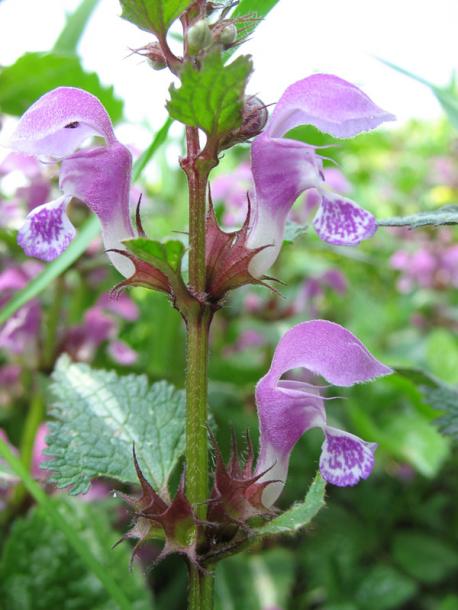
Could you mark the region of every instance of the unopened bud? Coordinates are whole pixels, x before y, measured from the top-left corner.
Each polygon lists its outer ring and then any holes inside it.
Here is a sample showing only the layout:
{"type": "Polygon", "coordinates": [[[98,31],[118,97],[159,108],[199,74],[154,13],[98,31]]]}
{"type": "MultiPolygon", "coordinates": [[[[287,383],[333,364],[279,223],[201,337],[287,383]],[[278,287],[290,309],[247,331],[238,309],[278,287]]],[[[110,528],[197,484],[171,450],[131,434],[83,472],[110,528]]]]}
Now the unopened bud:
{"type": "Polygon", "coordinates": [[[155,70],[161,70],[167,67],[167,64],[163,53],[158,42],[154,42],[147,45],[141,49],[137,51],[137,52],[146,57],[149,65],[155,70]]]}
{"type": "Polygon", "coordinates": [[[258,135],[263,130],[268,118],[268,112],[266,107],[262,101],[255,96],[249,96],[245,98],[244,105],[242,112],[242,122],[241,126],[230,133],[220,142],[220,149],[226,149],[238,143],[242,143],[249,139],[258,135]]]}
{"type": "Polygon", "coordinates": [[[206,20],[199,20],[196,24],[192,26],[188,32],[188,41],[189,51],[191,55],[197,55],[201,51],[205,49],[211,45],[212,41],[212,34],[210,28],[206,20]]]}
{"type": "Polygon", "coordinates": [[[223,22],[214,26],[213,33],[216,41],[223,45],[226,49],[227,48],[231,47],[237,39],[237,29],[234,23],[228,22],[223,22]]]}

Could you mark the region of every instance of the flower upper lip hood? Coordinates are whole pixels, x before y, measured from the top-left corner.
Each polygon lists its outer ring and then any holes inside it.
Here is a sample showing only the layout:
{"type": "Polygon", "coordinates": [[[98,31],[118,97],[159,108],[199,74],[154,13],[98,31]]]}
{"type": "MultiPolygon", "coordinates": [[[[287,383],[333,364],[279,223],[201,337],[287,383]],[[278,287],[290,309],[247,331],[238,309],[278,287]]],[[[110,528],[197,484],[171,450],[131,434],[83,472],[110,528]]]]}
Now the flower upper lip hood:
{"type": "MultiPolygon", "coordinates": [[[[18,242],[27,254],[48,261],[54,259],[64,251],[75,236],[75,230],[67,216],[66,209],[72,197],[76,197],[85,203],[100,219],[105,249],[123,250],[122,240],[136,236],[130,220],[129,197],[132,160],[130,152],[115,137],[110,119],[105,109],[96,97],[86,91],[70,87],[60,87],[45,94],[30,107],[21,118],[11,141],[11,147],[20,152],[61,162],[59,185],[63,195],[55,200],[37,207],[28,216],[18,235],[18,242]],[[91,136],[104,137],[105,145],[76,151],[91,136]]],[[[133,263],[127,258],[116,252],[110,252],[109,256],[113,264],[124,276],[129,277],[134,271],[133,263]]]]}
{"type": "Polygon", "coordinates": [[[369,476],[373,466],[374,443],[367,443],[355,436],[327,425],[324,399],[321,395],[320,387],[309,382],[282,380],[284,374],[294,369],[304,368],[309,376],[318,375],[334,385],[347,387],[389,374],[393,371],[376,360],[359,340],[351,333],[340,325],[324,320],[314,320],[299,324],[289,330],[280,340],[275,351],[269,371],[258,383],[256,389],[256,399],[260,429],[260,454],[256,470],[260,473],[267,471],[260,481],[273,481],[264,492],[263,501],[266,506],[271,506],[281,493],[287,475],[290,453],[304,432],[314,427],[321,427],[325,434],[320,461],[320,470],[326,480],[339,486],[354,485],[362,478],[369,476]]]}
{"type": "Polygon", "coordinates": [[[63,159],[75,151],[88,136],[95,135],[103,137],[107,145],[111,145],[116,141],[109,116],[98,99],[90,93],[81,89],[70,87],[59,87],[45,94],[32,105],[21,118],[10,142],[13,149],[35,156],[46,156],[56,159],[63,159]]]}
{"type": "Polygon", "coordinates": [[[270,137],[283,137],[288,131],[300,125],[312,125],[321,131],[338,138],[350,138],[363,132],[372,130],[385,121],[395,120],[395,116],[381,109],[362,91],[354,85],[334,75],[328,74],[314,74],[293,84],[287,88],[276,106],[265,131],[270,137]]]}
{"type": "Polygon", "coordinates": [[[349,199],[331,192],[324,179],[321,160],[313,146],[283,137],[293,128],[305,124],[312,125],[324,132],[338,138],[347,138],[375,128],[384,121],[394,120],[394,116],[375,105],[365,93],[355,86],[335,76],[327,74],[315,74],[295,83],[287,88],[277,104],[264,132],[254,140],[251,153],[253,175],[255,186],[255,196],[253,206],[253,220],[247,244],[252,248],[270,245],[251,260],[250,271],[254,277],[261,277],[275,261],[281,248],[287,215],[298,196],[307,189],[316,189],[322,201],[313,223],[320,238],[329,243],[337,245],[356,245],[376,232],[375,218],[368,212],[349,199]]]}

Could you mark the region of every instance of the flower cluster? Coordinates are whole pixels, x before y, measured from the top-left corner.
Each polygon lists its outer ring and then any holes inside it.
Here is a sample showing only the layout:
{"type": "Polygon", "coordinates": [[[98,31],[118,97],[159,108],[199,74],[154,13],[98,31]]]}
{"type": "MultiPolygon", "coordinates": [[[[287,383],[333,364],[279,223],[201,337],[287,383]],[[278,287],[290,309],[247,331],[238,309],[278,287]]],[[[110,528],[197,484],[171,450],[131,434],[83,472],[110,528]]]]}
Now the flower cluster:
{"type": "Polygon", "coordinates": [[[446,289],[451,286],[458,287],[458,245],[453,242],[453,236],[448,230],[441,230],[436,241],[424,237],[414,241],[410,239],[410,247],[399,250],[390,258],[390,265],[401,273],[397,284],[399,291],[403,293],[409,293],[417,287],[426,289],[439,290],[446,289]]]}

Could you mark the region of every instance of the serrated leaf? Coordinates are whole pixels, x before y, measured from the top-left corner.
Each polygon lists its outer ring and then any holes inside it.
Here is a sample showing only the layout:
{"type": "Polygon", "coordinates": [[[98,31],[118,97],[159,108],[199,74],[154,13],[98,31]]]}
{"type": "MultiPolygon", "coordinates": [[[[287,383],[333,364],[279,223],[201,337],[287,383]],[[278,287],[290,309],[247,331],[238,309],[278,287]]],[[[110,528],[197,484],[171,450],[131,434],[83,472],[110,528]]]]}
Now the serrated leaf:
{"type": "Polygon", "coordinates": [[[172,85],[170,89],[171,98],[167,105],[171,117],[187,125],[200,128],[210,137],[218,138],[240,126],[242,118],[242,101],[247,80],[252,70],[252,63],[249,56],[241,56],[228,65],[224,65],[220,52],[214,52],[205,57],[200,71],[189,62],[185,64],[180,75],[182,85],[178,88],[172,85]]]}
{"type": "MultiPolygon", "coordinates": [[[[15,521],[5,545],[0,566],[0,599],[7,610],[89,610],[117,610],[99,580],[88,570],[62,533],[47,519],[46,508],[34,508],[26,517],[15,521]]],[[[131,610],[148,610],[152,607],[149,593],[139,569],[129,570],[129,550],[127,546],[122,546],[113,551],[112,546],[120,536],[108,526],[108,517],[101,507],[86,503],[60,499],[53,502],[71,523],[74,529],[105,568],[119,584],[130,603],[131,610]]]]}
{"type": "Polygon", "coordinates": [[[458,440],[458,389],[441,381],[429,374],[417,369],[399,368],[395,370],[400,374],[409,379],[418,387],[424,401],[434,409],[444,413],[434,421],[442,433],[458,440]]]}
{"type": "Polygon", "coordinates": [[[114,123],[119,121],[123,114],[123,102],[115,96],[113,87],[106,87],[101,84],[97,74],[84,71],[78,58],[73,55],[65,55],[51,52],[49,53],[27,53],[23,55],[12,65],[4,68],[0,73],[0,108],[3,113],[19,116],[24,113],[27,109],[31,105],[46,92],[60,86],[71,86],[85,89],[97,97],[105,107],[114,123]]]}
{"type": "Polygon", "coordinates": [[[132,23],[141,29],[159,35],[164,35],[167,31],[172,23],[184,12],[187,7],[191,5],[193,0],[120,0],[122,8],[122,13],[121,17],[132,23]]]}
{"type": "Polygon", "coordinates": [[[376,223],[380,226],[406,226],[413,229],[425,226],[431,226],[454,225],[458,224],[458,205],[447,205],[436,210],[421,212],[413,215],[402,217],[392,217],[392,218],[380,220],[376,223]]]}
{"type": "Polygon", "coordinates": [[[263,526],[258,528],[254,528],[256,535],[261,536],[286,534],[295,532],[309,524],[325,503],[324,497],[325,493],[326,483],[318,472],[311,485],[305,498],[304,502],[295,504],[289,509],[263,526]]]}
{"type": "Polygon", "coordinates": [[[166,274],[169,269],[175,272],[179,271],[181,267],[181,262],[185,252],[185,247],[183,243],[177,240],[171,240],[164,243],[141,237],[133,239],[125,240],[123,242],[127,250],[139,258],[151,264],[166,274]]]}
{"type": "Polygon", "coordinates": [[[70,494],[86,493],[92,478],[103,476],[134,483],[138,482],[132,459],[132,450],[134,443],[140,465],[146,477],[157,490],[163,490],[184,449],[185,393],[162,381],[149,386],[146,376],[129,375],[120,377],[114,372],[91,369],[88,365],[71,363],[67,356],[61,356],[53,373],[51,391],[55,398],[49,413],[58,421],[50,423],[47,455],[53,457],[45,466],[54,472],[51,480],[59,487],[71,486],[70,494]]]}
{"type": "MultiPolygon", "coordinates": [[[[262,20],[272,10],[279,0],[240,0],[231,15],[231,18],[235,18],[237,28],[245,38],[251,35],[262,20]],[[243,21],[244,16],[251,20],[243,21]]],[[[231,55],[236,50],[236,46],[227,52],[227,56],[231,55]]]]}
{"type": "Polygon", "coordinates": [[[303,224],[297,223],[293,221],[287,221],[286,225],[283,239],[284,243],[292,243],[298,238],[306,234],[308,228],[308,224],[303,224]]]}

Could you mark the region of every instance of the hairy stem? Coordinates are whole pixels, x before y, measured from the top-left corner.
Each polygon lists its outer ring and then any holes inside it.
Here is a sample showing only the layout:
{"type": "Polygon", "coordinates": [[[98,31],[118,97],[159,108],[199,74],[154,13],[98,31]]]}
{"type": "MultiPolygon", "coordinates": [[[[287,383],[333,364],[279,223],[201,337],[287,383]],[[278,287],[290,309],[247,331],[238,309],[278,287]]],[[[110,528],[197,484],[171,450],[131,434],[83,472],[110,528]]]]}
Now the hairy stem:
{"type": "MultiPolygon", "coordinates": [[[[186,127],[187,157],[182,162],[182,166],[187,176],[189,193],[189,288],[195,299],[186,312],[187,342],[186,392],[187,400],[186,431],[186,490],[188,499],[196,506],[197,514],[200,519],[205,519],[208,488],[207,385],[208,337],[213,312],[209,305],[205,304],[206,271],[205,250],[205,230],[207,186],[209,171],[217,162],[201,157],[198,129],[186,127]]],[[[200,574],[196,567],[190,566],[189,610],[209,610],[213,609],[212,576],[200,574]]]]}

